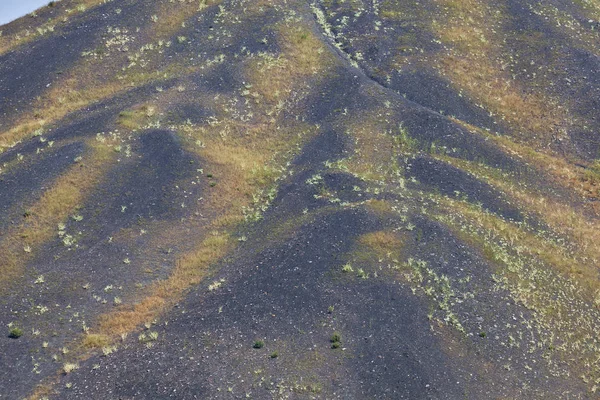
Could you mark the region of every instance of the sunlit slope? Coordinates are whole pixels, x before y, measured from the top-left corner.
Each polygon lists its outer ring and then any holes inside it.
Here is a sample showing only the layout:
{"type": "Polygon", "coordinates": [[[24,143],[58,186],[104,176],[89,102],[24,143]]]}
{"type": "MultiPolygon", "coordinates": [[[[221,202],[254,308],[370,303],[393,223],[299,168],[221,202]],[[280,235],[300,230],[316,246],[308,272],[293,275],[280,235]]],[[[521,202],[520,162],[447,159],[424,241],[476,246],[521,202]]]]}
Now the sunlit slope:
{"type": "Polygon", "coordinates": [[[600,181],[598,99],[600,84],[600,4],[596,1],[372,1],[64,0],[0,28],[0,320],[6,325],[1,340],[0,398],[442,398],[596,398],[600,380],[599,351],[600,313],[598,186],[600,181]]]}

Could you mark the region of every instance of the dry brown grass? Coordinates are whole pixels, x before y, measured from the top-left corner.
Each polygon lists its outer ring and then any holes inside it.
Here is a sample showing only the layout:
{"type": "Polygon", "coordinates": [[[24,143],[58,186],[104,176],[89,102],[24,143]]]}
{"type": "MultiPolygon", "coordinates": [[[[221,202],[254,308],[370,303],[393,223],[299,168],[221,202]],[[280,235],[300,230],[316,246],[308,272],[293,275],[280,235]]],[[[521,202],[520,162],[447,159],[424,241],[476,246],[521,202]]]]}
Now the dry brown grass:
{"type": "Polygon", "coordinates": [[[600,288],[600,281],[597,275],[597,263],[600,258],[600,223],[596,220],[591,220],[566,203],[550,197],[541,195],[535,191],[516,184],[507,179],[491,174],[489,170],[467,161],[441,156],[435,156],[440,160],[444,161],[473,174],[479,179],[484,181],[495,187],[523,209],[543,221],[551,227],[553,231],[569,240],[562,245],[542,239],[500,218],[486,214],[477,216],[478,212],[473,209],[468,209],[463,203],[453,202],[448,208],[456,206],[456,210],[470,217],[479,219],[487,229],[493,229],[507,238],[512,243],[522,246],[530,252],[569,276],[579,281],[582,285],[590,290],[589,294],[600,288]]]}
{"type": "Polygon", "coordinates": [[[154,38],[168,38],[182,28],[183,23],[198,13],[211,6],[221,3],[221,0],[180,0],[176,2],[164,2],[160,4],[155,12],[156,20],[147,26],[148,31],[154,38]]]}
{"type": "Polygon", "coordinates": [[[600,0],[574,0],[574,3],[577,4],[583,8],[587,14],[588,19],[595,19],[596,21],[600,20],[600,0]]]}
{"type": "MultiPolygon", "coordinates": [[[[552,154],[550,152],[538,151],[518,144],[505,137],[494,137],[494,140],[508,153],[523,159],[548,175],[553,180],[561,186],[572,191],[579,197],[583,199],[597,199],[600,194],[600,176],[594,166],[582,160],[573,160],[552,154]],[[587,168],[582,168],[581,165],[587,165],[587,168]]],[[[600,215],[600,206],[595,203],[589,203],[590,208],[594,211],[596,215],[600,215]]]]}
{"type": "Polygon", "coordinates": [[[563,126],[567,117],[557,105],[547,98],[539,94],[527,93],[501,71],[500,67],[491,63],[488,57],[467,57],[463,54],[453,54],[441,59],[440,66],[444,75],[476,101],[484,104],[487,109],[507,122],[512,126],[520,139],[534,143],[544,143],[543,140],[548,140],[548,135],[563,126]]]}
{"type": "MultiPolygon", "coordinates": [[[[507,154],[528,164],[532,165],[559,185],[570,190],[583,199],[595,199],[599,197],[600,193],[600,174],[596,165],[577,159],[565,159],[564,157],[553,154],[550,150],[538,149],[534,149],[524,144],[516,142],[509,137],[503,136],[493,135],[479,128],[457,119],[453,119],[454,122],[462,126],[469,132],[480,135],[494,142],[507,154]],[[587,165],[587,168],[582,168],[581,165],[587,165]]],[[[597,215],[600,215],[600,206],[593,202],[588,204],[589,208],[597,215]]]]}
{"type": "Polygon", "coordinates": [[[377,231],[361,235],[359,238],[358,243],[363,246],[367,247],[379,255],[386,255],[392,253],[396,255],[399,255],[404,245],[404,241],[400,238],[398,234],[388,231],[377,231]]]}
{"type": "Polygon", "coordinates": [[[397,233],[386,230],[382,230],[360,235],[357,239],[348,257],[350,264],[358,268],[362,268],[376,271],[377,266],[381,267],[383,264],[397,263],[401,260],[405,246],[405,238],[397,233]]]}
{"type": "MultiPolygon", "coordinates": [[[[596,265],[591,263],[582,263],[582,258],[575,255],[567,248],[551,241],[545,240],[525,230],[513,223],[506,221],[495,215],[483,212],[479,209],[465,202],[447,198],[440,199],[444,211],[449,214],[459,214],[465,217],[475,225],[494,233],[494,237],[502,238],[514,248],[518,248],[520,253],[542,260],[545,264],[551,266],[567,277],[574,279],[580,283],[582,288],[585,288],[588,299],[593,299],[596,292],[600,286],[600,282],[598,278],[596,265]]],[[[482,241],[491,240],[480,236],[476,241],[478,245],[482,241]]]]}
{"type": "Polygon", "coordinates": [[[548,21],[566,37],[571,42],[571,46],[575,46],[583,48],[596,55],[600,54],[600,36],[597,29],[589,29],[584,21],[596,20],[600,20],[600,2],[593,0],[575,0],[574,2],[579,4],[583,10],[582,12],[573,6],[565,8],[560,8],[550,3],[540,2],[532,6],[532,11],[541,18],[543,18],[548,21]],[[587,15],[588,18],[582,19],[582,15],[587,15]]]}
{"type": "Polygon", "coordinates": [[[3,286],[9,284],[20,276],[27,262],[39,247],[52,237],[56,232],[57,224],[66,219],[82,202],[90,191],[101,179],[116,157],[114,152],[108,143],[99,143],[91,139],[88,143],[88,152],[80,163],[75,164],[65,173],[58,178],[29,209],[30,215],[22,224],[8,231],[0,243],[0,263],[1,267],[0,282],[3,286]],[[29,247],[31,252],[25,252],[24,247],[29,247]]]}
{"type": "MultiPolygon", "coordinates": [[[[156,283],[148,289],[148,295],[140,302],[132,306],[125,306],[114,312],[101,316],[97,333],[112,336],[131,331],[141,324],[154,319],[176,302],[187,289],[197,284],[208,274],[210,265],[215,263],[232,249],[235,243],[226,230],[244,220],[243,207],[251,204],[252,192],[273,182],[274,177],[266,178],[256,170],[267,164],[279,149],[271,143],[274,139],[274,129],[270,134],[270,139],[261,142],[251,135],[243,140],[261,145],[245,147],[234,143],[230,144],[217,142],[207,142],[207,150],[197,149],[207,162],[204,169],[212,171],[217,185],[209,191],[203,203],[203,210],[212,214],[212,221],[204,229],[211,232],[196,249],[178,258],[175,268],[167,279],[156,283]]],[[[264,126],[260,125],[255,128],[264,139],[269,132],[264,131],[264,126]]],[[[202,138],[207,141],[207,132],[202,130],[202,138]]],[[[276,132],[283,138],[282,132],[276,132]]]]}
{"type": "Polygon", "coordinates": [[[456,88],[470,97],[475,103],[483,105],[498,120],[507,122],[513,129],[514,135],[522,140],[542,146],[547,146],[553,138],[564,136],[566,127],[570,124],[569,114],[563,104],[543,93],[527,90],[510,76],[503,66],[501,56],[504,37],[496,31],[500,29],[502,14],[501,8],[497,8],[491,3],[473,0],[460,1],[452,0],[436,0],[446,15],[432,24],[433,28],[448,47],[448,52],[436,63],[440,73],[448,78],[456,88]]]}
{"type": "Polygon", "coordinates": [[[84,338],[82,343],[84,347],[89,348],[101,348],[110,344],[111,342],[110,338],[105,335],[99,334],[87,334],[84,338]]]}
{"type": "Polygon", "coordinates": [[[54,17],[44,21],[40,17],[28,18],[20,22],[21,27],[16,33],[10,36],[0,35],[0,56],[23,45],[47,35],[52,35],[54,31],[59,31],[62,25],[68,24],[70,18],[77,15],[90,10],[105,3],[110,0],[71,0],[66,8],[56,7],[58,12],[54,17]]]}
{"type": "Polygon", "coordinates": [[[0,133],[0,147],[10,147],[22,140],[29,138],[35,130],[60,119],[66,115],[107,97],[115,94],[124,88],[121,82],[111,82],[95,85],[94,79],[89,76],[89,68],[83,67],[74,67],[72,75],[53,87],[40,98],[33,107],[34,110],[22,116],[13,128],[0,133]],[[82,80],[86,80],[87,84],[82,80]]]}
{"type": "Polygon", "coordinates": [[[47,398],[54,393],[54,388],[53,384],[59,380],[55,379],[53,381],[38,385],[31,394],[27,396],[27,400],[38,400],[47,398]]]}
{"type": "Polygon", "coordinates": [[[571,252],[564,243],[549,239],[545,235],[533,234],[512,223],[507,222],[468,203],[441,197],[437,202],[441,207],[432,214],[434,218],[444,223],[462,240],[479,250],[493,268],[492,279],[495,287],[508,291],[512,299],[532,312],[524,319],[531,334],[532,349],[552,346],[553,352],[544,357],[550,366],[558,362],[562,363],[560,375],[566,378],[578,376],[595,391],[595,380],[599,373],[595,362],[598,352],[595,336],[598,329],[598,308],[600,304],[599,280],[597,274],[597,263],[586,264],[585,259],[571,252]]]}
{"type": "MultiPolygon", "coordinates": [[[[230,229],[244,220],[243,207],[253,206],[253,195],[273,185],[278,177],[285,171],[285,164],[303,142],[315,132],[315,128],[302,123],[284,120],[281,111],[273,101],[255,101],[253,107],[252,116],[245,122],[226,114],[218,115],[218,121],[199,126],[189,125],[180,131],[185,147],[198,153],[204,161],[204,171],[213,175],[210,179],[216,185],[207,188],[202,202],[197,206],[198,213],[209,217],[207,222],[197,228],[202,230],[195,234],[203,237],[199,245],[179,258],[170,276],[149,286],[143,298],[133,305],[124,305],[109,313],[100,316],[97,328],[92,328],[90,333],[117,340],[117,335],[135,330],[140,324],[154,320],[181,298],[188,289],[202,281],[210,272],[210,267],[224,257],[234,246],[237,241],[231,237],[230,229]],[[206,147],[197,146],[196,140],[202,140],[206,147]]],[[[249,83],[260,98],[265,99],[277,88],[280,92],[276,102],[283,101],[286,106],[296,103],[302,97],[297,94],[329,67],[325,59],[317,56],[316,46],[323,46],[310,30],[295,26],[280,29],[281,58],[287,60],[284,67],[277,70],[279,78],[275,80],[270,72],[257,70],[254,58],[242,65],[246,68],[249,83]]],[[[177,237],[188,234],[174,228],[167,233],[177,231],[177,237]]],[[[216,111],[221,109],[215,97],[213,101],[216,111]]]]}
{"type": "Polygon", "coordinates": [[[32,108],[35,110],[22,115],[14,126],[8,130],[0,133],[0,147],[9,147],[32,136],[36,129],[52,124],[69,114],[109,98],[126,92],[133,88],[177,74],[184,75],[190,71],[175,63],[169,65],[162,69],[146,73],[134,73],[126,74],[124,79],[119,79],[115,76],[109,79],[99,76],[92,71],[98,67],[85,63],[81,63],[70,71],[62,81],[58,83],[36,101],[32,108]]]}
{"type": "Polygon", "coordinates": [[[390,202],[382,200],[374,199],[369,199],[364,205],[377,214],[381,216],[391,215],[389,214],[395,213],[390,202]]]}
{"type": "Polygon", "coordinates": [[[322,41],[307,27],[297,25],[290,27],[283,24],[278,27],[278,43],[281,48],[281,55],[261,54],[251,60],[248,70],[248,75],[253,85],[249,90],[257,93],[267,102],[271,105],[290,97],[292,90],[296,91],[302,89],[299,85],[305,77],[319,75],[331,67],[336,60],[327,50],[322,41]]]}

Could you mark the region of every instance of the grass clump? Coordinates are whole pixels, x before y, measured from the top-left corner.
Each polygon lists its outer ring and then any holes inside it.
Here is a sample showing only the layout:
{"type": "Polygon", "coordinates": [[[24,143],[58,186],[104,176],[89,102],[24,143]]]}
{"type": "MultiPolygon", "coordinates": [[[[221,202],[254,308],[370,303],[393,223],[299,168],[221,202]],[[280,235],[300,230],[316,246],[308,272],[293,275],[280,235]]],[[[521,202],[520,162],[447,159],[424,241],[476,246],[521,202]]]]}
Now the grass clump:
{"type": "Polygon", "coordinates": [[[23,330],[18,327],[11,327],[9,330],[9,335],[8,335],[10,338],[17,339],[23,335],[23,330]]]}
{"type": "Polygon", "coordinates": [[[63,366],[63,368],[64,374],[68,374],[78,369],[79,367],[79,365],[74,363],[65,363],[63,366]]]}
{"type": "Polygon", "coordinates": [[[110,339],[107,335],[101,334],[89,334],[85,336],[83,342],[83,346],[87,348],[101,348],[110,344],[110,339]]]}
{"type": "Polygon", "coordinates": [[[262,340],[258,340],[254,342],[253,347],[253,348],[258,349],[260,349],[264,347],[264,342],[262,340]]]}
{"type": "Polygon", "coordinates": [[[368,274],[361,268],[358,268],[357,271],[357,277],[364,279],[366,279],[368,278],[368,274]]]}

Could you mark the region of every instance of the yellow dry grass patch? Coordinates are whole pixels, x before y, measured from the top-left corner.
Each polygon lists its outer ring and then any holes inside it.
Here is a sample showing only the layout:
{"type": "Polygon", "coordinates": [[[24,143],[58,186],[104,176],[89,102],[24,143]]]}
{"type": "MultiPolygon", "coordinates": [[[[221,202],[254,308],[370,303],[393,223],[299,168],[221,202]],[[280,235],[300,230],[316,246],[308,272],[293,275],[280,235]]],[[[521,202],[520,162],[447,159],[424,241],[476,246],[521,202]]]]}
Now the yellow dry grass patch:
{"type": "MultiPolygon", "coordinates": [[[[574,5],[565,8],[556,6],[551,3],[541,2],[531,5],[531,11],[539,17],[549,22],[553,29],[559,30],[568,41],[572,47],[580,47],[596,55],[600,54],[600,34],[595,27],[590,28],[588,24],[596,20],[600,19],[600,2],[592,0],[575,0],[574,2],[580,5],[583,11],[574,5]],[[582,17],[587,14],[589,17],[582,17]]],[[[532,34],[524,40],[534,40],[536,39],[532,34]]],[[[560,58],[563,54],[557,54],[556,57],[560,58]]]]}
{"type": "Polygon", "coordinates": [[[159,5],[154,18],[152,19],[152,23],[148,24],[147,29],[148,33],[157,38],[168,38],[182,28],[182,24],[196,14],[213,5],[219,4],[222,0],[179,0],[175,2],[164,2],[159,5]]]}
{"type": "Polygon", "coordinates": [[[485,56],[476,59],[459,54],[442,58],[439,64],[444,75],[448,77],[452,82],[471,96],[475,101],[483,103],[487,109],[507,122],[516,129],[516,136],[528,142],[546,144],[550,133],[562,135],[557,129],[565,125],[567,115],[559,108],[557,103],[539,94],[527,93],[501,71],[499,66],[494,64],[485,56]]]}
{"type": "MultiPolygon", "coordinates": [[[[549,154],[542,151],[538,151],[515,143],[508,138],[502,137],[493,137],[497,144],[508,153],[516,156],[534,165],[542,171],[546,172],[553,180],[562,186],[571,190],[583,199],[596,199],[600,194],[600,185],[599,176],[596,167],[582,160],[572,159],[567,159],[553,154],[549,154]],[[587,165],[587,169],[574,164],[587,165]]],[[[596,215],[600,215],[600,205],[593,203],[588,204],[594,211],[596,215]]]]}
{"type": "Polygon", "coordinates": [[[281,54],[276,55],[261,53],[251,60],[248,69],[248,76],[252,83],[249,94],[256,92],[263,99],[270,104],[282,101],[291,95],[292,90],[297,91],[303,78],[320,75],[334,64],[335,58],[327,51],[323,42],[307,27],[297,25],[290,27],[283,24],[278,29],[278,43],[281,48],[281,54]]]}
{"type": "Polygon", "coordinates": [[[268,187],[282,172],[281,164],[283,160],[281,156],[291,149],[297,148],[301,142],[314,133],[314,127],[301,123],[283,126],[279,120],[272,120],[268,117],[263,123],[259,121],[246,123],[234,120],[226,119],[212,126],[183,127],[181,133],[189,150],[195,152],[208,163],[204,166],[204,173],[212,175],[210,179],[215,185],[204,200],[204,205],[211,214],[219,216],[220,225],[228,225],[234,221],[239,222],[243,220],[243,213],[233,213],[233,210],[241,211],[243,207],[250,206],[257,189],[268,187]],[[202,142],[205,147],[197,147],[196,142],[202,142]]]}
{"type": "Polygon", "coordinates": [[[533,348],[550,348],[547,360],[550,367],[562,362],[560,374],[565,377],[578,376],[595,391],[595,381],[600,375],[596,364],[598,348],[595,336],[598,331],[598,308],[600,304],[600,294],[598,290],[597,263],[593,266],[579,264],[581,260],[562,243],[525,231],[515,224],[509,223],[468,203],[441,197],[437,202],[440,206],[433,214],[434,218],[445,224],[459,237],[481,251],[483,256],[496,268],[491,277],[495,288],[508,290],[512,298],[531,312],[527,319],[527,329],[531,334],[533,348]]]}
{"type": "MultiPolygon", "coordinates": [[[[178,258],[175,268],[167,279],[156,283],[148,288],[148,295],[140,302],[132,306],[125,306],[114,312],[101,316],[99,326],[95,333],[112,336],[131,331],[141,324],[154,319],[180,299],[184,292],[191,287],[198,284],[209,272],[209,266],[217,262],[233,248],[235,242],[226,230],[244,220],[243,207],[250,205],[253,192],[273,182],[276,175],[266,176],[260,172],[262,167],[270,162],[279,149],[269,144],[274,138],[275,129],[272,130],[270,139],[262,142],[252,135],[246,139],[249,148],[238,144],[218,143],[206,143],[209,150],[199,149],[199,153],[203,155],[207,162],[207,168],[214,172],[214,178],[217,184],[209,193],[203,204],[204,209],[213,215],[212,221],[205,229],[211,232],[196,249],[178,258]],[[250,146],[251,142],[259,145],[250,146]]],[[[262,134],[264,140],[267,133],[261,125],[254,128],[262,134]]],[[[207,133],[203,131],[203,140],[207,140],[207,133]]],[[[290,140],[288,146],[294,141],[290,140]]]]}
{"type": "Polygon", "coordinates": [[[432,27],[450,49],[437,63],[440,73],[448,78],[458,90],[465,93],[476,103],[481,104],[498,119],[505,121],[514,129],[515,136],[530,143],[546,146],[552,138],[563,137],[570,122],[569,115],[564,105],[544,94],[526,90],[509,75],[500,59],[503,38],[494,29],[498,24],[497,19],[502,17],[502,11],[486,1],[467,0],[463,1],[449,0],[437,0],[437,4],[447,13],[447,17],[433,23],[432,27]]]}
{"type": "MultiPolygon", "coordinates": [[[[90,333],[115,340],[116,335],[132,331],[141,324],[155,319],[182,297],[186,290],[200,282],[210,271],[209,267],[224,257],[236,244],[228,230],[244,219],[243,207],[252,205],[254,193],[259,192],[275,182],[276,178],[285,171],[285,164],[298,148],[300,143],[316,130],[301,123],[289,123],[280,117],[280,108],[259,99],[253,103],[253,111],[248,123],[226,115],[204,126],[193,126],[180,133],[189,148],[198,152],[206,162],[203,166],[205,173],[211,172],[214,187],[208,188],[199,209],[211,219],[202,229],[206,233],[201,243],[193,250],[179,258],[171,274],[167,279],[156,282],[149,287],[145,296],[135,305],[118,307],[115,311],[100,316],[98,326],[90,333]],[[195,145],[200,139],[205,143],[205,147],[195,145]]],[[[292,104],[300,98],[297,94],[299,89],[308,86],[307,80],[316,79],[318,74],[327,70],[328,66],[323,52],[319,52],[314,46],[323,46],[310,30],[296,25],[280,29],[281,58],[288,61],[285,67],[278,69],[278,78],[274,79],[271,73],[254,69],[253,59],[246,63],[248,80],[258,95],[267,99],[276,88],[281,92],[276,101],[283,101],[285,105],[292,104]],[[323,54],[322,58],[314,54],[323,54]]]]}
{"type": "Polygon", "coordinates": [[[439,160],[447,162],[472,174],[477,178],[488,183],[502,192],[528,212],[536,216],[546,223],[557,233],[570,240],[560,245],[556,242],[545,240],[528,232],[517,226],[500,218],[468,209],[462,202],[452,202],[448,208],[456,206],[458,211],[472,218],[478,218],[486,228],[493,229],[503,235],[512,243],[517,244],[567,275],[577,280],[585,287],[589,289],[588,295],[592,295],[596,290],[600,289],[600,282],[597,275],[597,263],[600,258],[600,223],[596,220],[590,220],[567,204],[551,198],[542,196],[533,191],[514,184],[508,179],[491,174],[489,170],[470,162],[443,156],[436,156],[439,160]]]}
{"type": "MultiPolygon", "coordinates": [[[[483,211],[472,205],[462,201],[442,197],[440,201],[444,211],[450,215],[459,214],[465,217],[475,225],[494,233],[494,237],[500,237],[516,249],[518,248],[521,254],[525,254],[541,260],[546,264],[553,267],[565,276],[579,281],[582,287],[587,289],[588,298],[592,298],[599,285],[596,266],[582,264],[580,259],[574,257],[570,250],[561,245],[541,238],[527,231],[513,223],[506,221],[495,215],[483,211]]],[[[490,240],[480,236],[477,241],[490,240]]]]}
{"type": "Polygon", "coordinates": [[[369,199],[364,205],[377,214],[381,216],[391,215],[389,214],[395,213],[390,202],[384,200],[374,199],[369,199]]]}
{"type": "Polygon", "coordinates": [[[83,341],[83,346],[87,348],[101,348],[110,344],[111,342],[110,338],[105,335],[99,334],[86,334],[83,341]]]}
{"type": "Polygon", "coordinates": [[[30,216],[19,226],[10,230],[6,234],[0,243],[0,284],[4,286],[10,283],[21,275],[27,262],[39,247],[56,234],[57,225],[74,212],[77,206],[81,204],[92,188],[96,186],[116,157],[114,150],[106,143],[99,143],[91,139],[88,143],[88,154],[84,155],[81,162],[73,165],[68,171],[59,177],[41,197],[38,201],[29,208],[30,216]]]}
{"type": "Polygon", "coordinates": [[[382,230],[361,235],[358,240],[359,244],[367,247],[377,254],[380,255],[386,255],[393,254],[398,256],[404,245],[404,241],[395,233],[382,230]]]}
{"type": "Polygon", "coordinates": [[[102,85],[96,85],[93,78],[89,78],[89,70],[75,67],[71,76],[52,88],[32,107],[37,111],[31,112],[21,117],[15,126],[7,131],[0,133],[0,147],[10,147],[19,142],[30,137],[38,129],[60,119],[68,114],[114,94],[124,89],[122,83],[116,82],[108,82],[102,85]],[[74,77],[80,75],[79,79],[74,77]]]}
{"type": "Polygon", "coordinates": [[[574,0],[574,2],[582,7],[586,12],[589,19],[595,19],[596,21],[600,20],[600,0],[574,0]]]}
{"type": "Polygon", "coordinates": [[[349,265],[357,269],[357,271],[362,270],[361,275],[368,276],[364,274],[364,269],[371,270],[377,272],[378,267],[381,267],[386,264],[398,264],[403,252],[405,245],[405,238],[399,234],[388,230],[379,230],[381,231],[370,232],[359,236],[354,244],[353,248],[348,255],[349,265]]]}
{"type": "MultiPolygon", "coordinates": [[[[484,130],[469,124],[463,121],[452,118],[454,122],[462,126],[469,132],[480,135],[496,143],[500,149],[510,156],[518,159],[534,166],[545,173],[556,182],[560,185],[575,192],[577,195],[584,199],[589,198],[597,198],[600,194],[600,173],[598,173],[596,165],[588,165],[586,169],[574,164],[584,165],[590,164],[582,160],[574,159],[569,159],[553,154],[548,150],[538,149],[534,149],[522,143],[517,143],[509,137],[505,136],[492,135],[484,130]]],[[[589,207],[593,210],[596,215],[600,215],[600,205],[593,203],[589,203],[589,207]]]]}

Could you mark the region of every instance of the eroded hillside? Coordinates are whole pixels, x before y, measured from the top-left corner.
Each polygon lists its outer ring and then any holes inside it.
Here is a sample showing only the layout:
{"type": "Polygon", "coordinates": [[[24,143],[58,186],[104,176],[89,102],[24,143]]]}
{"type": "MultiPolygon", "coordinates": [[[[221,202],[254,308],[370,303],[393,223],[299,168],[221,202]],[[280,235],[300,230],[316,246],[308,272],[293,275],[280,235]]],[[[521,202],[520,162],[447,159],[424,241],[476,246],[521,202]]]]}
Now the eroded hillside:
{"type": "Polygon", "coordinates": [[[306,398],[372,399],[597,398],[600,381],[599,183],[600,2],[596,0],[551,1],[405,0],[62,0],[0,28],[0,319],[5,333],[0,337],[0,399],[306,398]]]}

